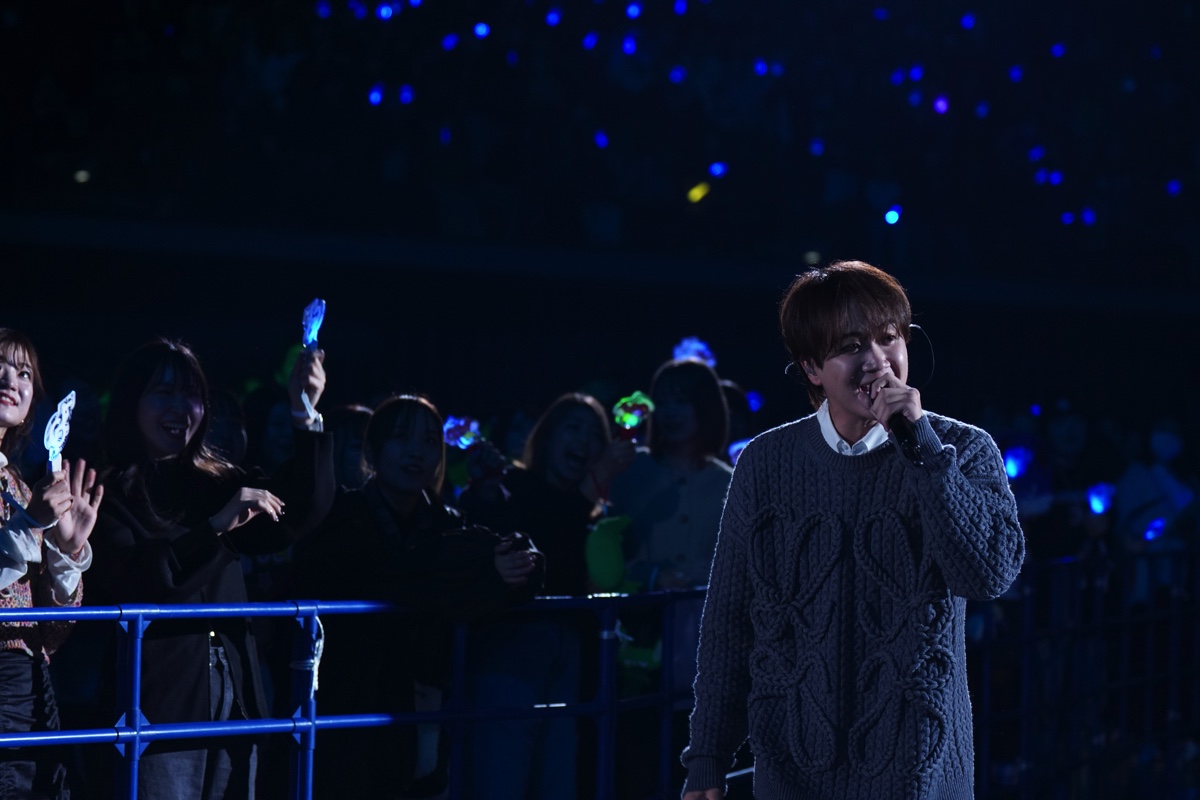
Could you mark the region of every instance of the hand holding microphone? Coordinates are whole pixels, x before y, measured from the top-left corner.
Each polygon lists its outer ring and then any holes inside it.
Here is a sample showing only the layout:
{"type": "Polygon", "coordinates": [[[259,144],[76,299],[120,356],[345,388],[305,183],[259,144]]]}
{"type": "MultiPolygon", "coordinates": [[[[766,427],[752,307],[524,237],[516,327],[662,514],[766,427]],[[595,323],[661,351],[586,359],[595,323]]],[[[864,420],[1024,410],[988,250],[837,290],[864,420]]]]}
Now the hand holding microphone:
{"type": "Polygon", "coordinates": [[[924,465],[924,454],[916,438],[913,423],[920,419],[924,412],[920,402],[920,394],[918,390],[903,383],[893,373],[889,372],[877,378],[871,385],[870,394],[872,401],[871,410],[874,415],[896,439],[904,456],[918,466],[924,465]]]}

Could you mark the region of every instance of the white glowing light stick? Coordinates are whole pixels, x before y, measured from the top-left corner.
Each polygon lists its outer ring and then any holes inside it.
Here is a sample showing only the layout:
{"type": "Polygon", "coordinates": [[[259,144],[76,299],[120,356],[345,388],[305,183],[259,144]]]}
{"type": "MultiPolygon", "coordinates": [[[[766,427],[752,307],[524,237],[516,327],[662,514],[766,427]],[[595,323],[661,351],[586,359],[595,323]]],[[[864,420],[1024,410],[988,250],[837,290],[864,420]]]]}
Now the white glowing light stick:
{"type": "Polygon", "coordinates": [[[44,434],[44,446],[48,454],[47,469],[52,472],[61,470],[61,454],[69,433],[70,421],[76,402],[76,393],[72,391],[59,402],[57,409],[48,422],[44,434]]]}

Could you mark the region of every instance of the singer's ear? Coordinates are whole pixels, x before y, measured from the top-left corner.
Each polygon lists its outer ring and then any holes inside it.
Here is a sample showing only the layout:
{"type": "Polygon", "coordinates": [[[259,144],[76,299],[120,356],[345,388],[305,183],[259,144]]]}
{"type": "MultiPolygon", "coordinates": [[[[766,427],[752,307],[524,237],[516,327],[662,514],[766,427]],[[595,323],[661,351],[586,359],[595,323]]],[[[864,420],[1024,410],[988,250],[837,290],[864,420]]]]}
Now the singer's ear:
{"type": "Polygon", "coordinates": [[[808,381],[815,386],[821,386],[822,382],[821,379],[812,363],[807,361],[802,361],[801,366],[808,377],[808,381]]]}

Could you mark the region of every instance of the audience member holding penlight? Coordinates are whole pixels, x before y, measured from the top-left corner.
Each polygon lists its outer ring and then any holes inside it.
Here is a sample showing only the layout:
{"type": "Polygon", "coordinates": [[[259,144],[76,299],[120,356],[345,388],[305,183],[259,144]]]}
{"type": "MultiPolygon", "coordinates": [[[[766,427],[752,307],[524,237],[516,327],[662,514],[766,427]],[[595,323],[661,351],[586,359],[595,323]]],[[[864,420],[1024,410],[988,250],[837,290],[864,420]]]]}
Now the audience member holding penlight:
{"type": "MultiPolygon", "coordinates": [[[[89,541],[105,491],[84,461],[56,463],[67,434],[69,420],[57,415],[48,427],[46,439],[55,441],[47,474],[31,488],[17,475],[13,461],[28,437],[32,423],[31,410],[43,391],[37,352],[28,337],[12,329],[0,328],[0,539],[0,609],[80,606],[83,590],[82,575],[93,559],[89,541]]],[[[0,731],[7,733],[59,730],[58,706],[48,667],[50,658],[70,633],[73,623],[25,621],[0,623],[0,731]]],[[[0,793],[7,797],[40,797],[69,800],[66,769],[53,750],[45,747],[14,751],[0,758],[0,793]]]]}
{"type": "MultiPolygon", "coordinates": [[[[325,385],[324,352],[307,350],[295,363],[288,387],[296,417],[294,457],[271,478],[246,472],[213,455],[204,443],[208,420],[208,381],[194,352],[182,342],[157,339],[132,352],[117,373],[105,431],[108,466],[103,477],[108,498],[97,525],[89,602],[100,606],[127,603],[244,603],[248,600],[238,555],[277,552],[313,527],[327,513],[333,492],[331,439],[317,429],[320,419],[307,417],[302,392],[316,405],[325,385]]],[[[254,637],[245,618],[205,620],[161,620],[146,630],[140,707],[152,723],[199,722],[268,716],[254,637]]],[[[213,797],[230,799],[253,797],[258,748],[251,737],[152,743],[141,758],[138,777],[141,798],[213,797]]],[[[114,656],[106,659],[102,696],[112,703],[114,719],[124,710],[117,699],[114,656]]]]}

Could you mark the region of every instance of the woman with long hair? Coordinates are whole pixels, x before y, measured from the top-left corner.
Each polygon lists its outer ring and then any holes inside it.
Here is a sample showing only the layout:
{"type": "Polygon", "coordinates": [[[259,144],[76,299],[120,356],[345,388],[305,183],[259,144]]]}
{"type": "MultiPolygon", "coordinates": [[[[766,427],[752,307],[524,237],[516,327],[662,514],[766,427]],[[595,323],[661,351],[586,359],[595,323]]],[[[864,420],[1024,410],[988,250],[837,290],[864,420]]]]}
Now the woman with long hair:
{"type": "MultiPolygon", "coordinates": [[[[610,481],[634,458],[632,443],[612,440],[606,412],[592,396],[573,392],[557,398],[537,421],[527,441],[523,465],[497,472],[498,454],[481,448],[474,460],[476,480],[459,499],[467,518],[502,532],[521,531],[528,533],[546,555],[545,595],[586,595],[590,589],[586,547],[590,526],[598,516],[610,481]]],[[[591,615],[529,614],[476,627],[469,666],[472,698],[476,706],[528,706],[576,702],[594,650],[595,617],[591,615]]],[[[550,719],[521,719],[475,725],[472,737],[472,796],[481,800],[548,800],[577,796],[577,733],[574,719],[561,717],[550,719]]]]}
{"type": "MultiPolygon", "coordinates": [[[[109,464],[103,478],[109,499],[98,523],[89,602],[101,605],[128,603],[245,603],[247,599],[239,555],[277,552],[316,524],[328,509],[333,487],[330,437],[317,431],[319,418],[309,419],[300,395],[306,392],[314,405],[325,387],[322,351],[304,352],[297,361],[288,387],[296,420],[294,457],[270,479],[241,470],[214,454],[203,444],[209,419],[209,383],[194,352],[182,342],[158,339],[131,353],[117,373],[104,434],[109,464]]],[[[141,708],[150,723],[198,722],[266,717],[267,709],[254,639],[247,618],[160,620],[148,627],[144,639],[141,708]]],[[[257,757],[256,743],[246,737],[152,743],[141,758],[138,777],[140,798],[253,798],[257,757]]],[[[112,672],[104,681],[107,697],[116,697],[112,672]]]]}

